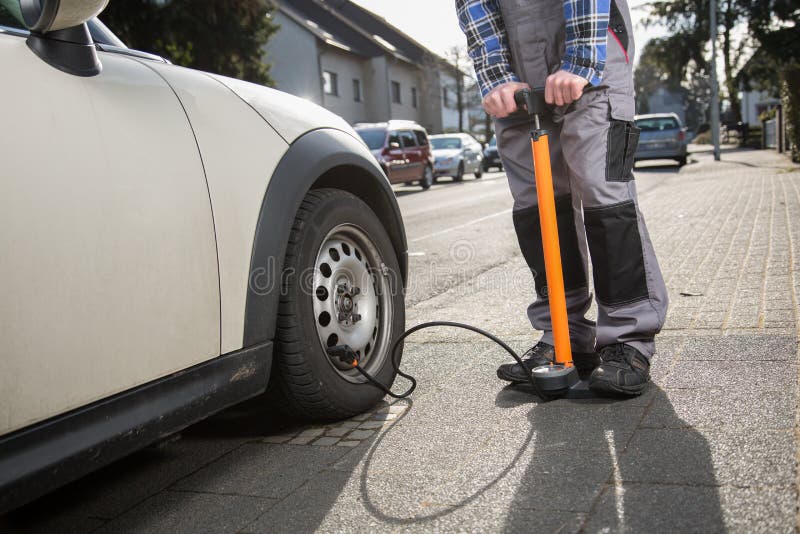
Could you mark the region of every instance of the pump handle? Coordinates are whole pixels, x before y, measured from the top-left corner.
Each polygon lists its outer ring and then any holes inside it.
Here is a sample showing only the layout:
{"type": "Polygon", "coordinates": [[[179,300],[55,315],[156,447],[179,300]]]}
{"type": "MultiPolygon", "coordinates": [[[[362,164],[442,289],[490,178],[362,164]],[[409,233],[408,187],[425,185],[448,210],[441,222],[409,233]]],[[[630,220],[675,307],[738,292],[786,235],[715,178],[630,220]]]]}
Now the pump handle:
{"type": "Polygon", "coordinates": [[[514,96],[516,103],[520,108],[524,106],[529,116],[538,115],[543,115],[549,110],[544,98],[544,87],[536,87],[532,89],[522,89],[516,92],[514,96]]]}

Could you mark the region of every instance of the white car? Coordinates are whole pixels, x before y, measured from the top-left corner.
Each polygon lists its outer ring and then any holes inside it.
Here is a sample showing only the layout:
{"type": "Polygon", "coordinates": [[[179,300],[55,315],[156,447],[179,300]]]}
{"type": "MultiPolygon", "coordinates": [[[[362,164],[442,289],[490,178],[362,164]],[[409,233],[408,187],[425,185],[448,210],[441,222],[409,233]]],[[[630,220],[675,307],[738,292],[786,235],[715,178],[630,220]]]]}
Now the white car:
{"type": "Polygon", "coordinates": [[[392,189],[368,148],[343,119],[299,98],[242,81],[174,66],[158,57],[128,49],[95,18],[108,0],[22,0],[0,0],[0,99],[4,104],[4,126],[0,131],[0,291],[0,512],[11,509],[233,404],[271,391],[267,398],[300,416],[323,420],[347,417],[369,408],[384,395],[349,366],[327,355],[330,346],[347,344],[359,352],[361,364],[385,384],[395,378],[387,348],[404,327],[404,291],[407,256],[403,224],[392,189]]]}
{"type": "Polygon", "coordinates": [[[482,162],[483,155],[480,143],[470,135],[461,133],[433,135],[429,137],[435,162],[434,167],[434,177],[451,176],[456,183],[462,181],[465,173],[473,173],[476,179],[481,179],[483,172],[482,162]]]}

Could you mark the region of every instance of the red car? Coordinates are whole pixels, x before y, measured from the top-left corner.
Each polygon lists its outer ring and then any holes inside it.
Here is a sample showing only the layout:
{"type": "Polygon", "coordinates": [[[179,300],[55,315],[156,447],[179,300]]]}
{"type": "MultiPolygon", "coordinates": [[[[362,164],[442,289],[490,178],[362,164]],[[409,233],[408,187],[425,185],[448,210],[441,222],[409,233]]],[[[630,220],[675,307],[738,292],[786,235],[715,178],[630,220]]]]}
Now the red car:
{"type": "Polygon", "coordinates": [[[412,121],[394,120],[382,123],[358,124],[354,127],[378,161],[391,183],[409,183],[417,181],[423,189],[428,189],[433,184],[434,178],[433,168],[434,160],[426,130],[418,124],[412,121]]]}

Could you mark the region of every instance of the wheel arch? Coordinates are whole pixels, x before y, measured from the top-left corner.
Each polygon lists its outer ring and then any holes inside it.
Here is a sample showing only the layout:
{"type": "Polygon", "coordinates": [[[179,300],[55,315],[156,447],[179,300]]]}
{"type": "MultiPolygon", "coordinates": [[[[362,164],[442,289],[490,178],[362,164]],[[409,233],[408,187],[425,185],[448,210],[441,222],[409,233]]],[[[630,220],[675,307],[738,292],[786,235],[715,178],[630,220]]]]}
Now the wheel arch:
{"type": "Polygon", "coordinates": [[[402,219],[393,190],[375,159],[361,143],[345,132],[333,129],[320,129],[309,132],[293,142],[275,169],[264,196],[256,228],[251,258],[245,312],[243,339],[245,347],[274,339],[281,286],[281,275],[287,244],[297,210],[309,190],[322,188],[335,188],[350,192],[370,206],[386,229],[398,258],[403,284],[407,279],[407,245],[402,219]]]}

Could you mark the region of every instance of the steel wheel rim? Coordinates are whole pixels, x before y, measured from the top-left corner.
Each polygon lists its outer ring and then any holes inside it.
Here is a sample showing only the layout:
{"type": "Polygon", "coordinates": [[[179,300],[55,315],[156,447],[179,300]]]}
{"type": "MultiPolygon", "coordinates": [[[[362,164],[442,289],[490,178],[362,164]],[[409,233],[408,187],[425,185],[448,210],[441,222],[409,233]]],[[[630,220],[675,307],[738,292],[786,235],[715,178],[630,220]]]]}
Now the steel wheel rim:
{"type": "MultiPolygon", "coordinates": [[[[352,224],[342,224],[332,229],[323,240],[316,257],[311,295],[313,301],[314,317],[318,340],[325,355],[329,346],[347,344],[358,353],[360,366],[372,374],[378,372],[388,356],[393,312],[388,270],[377,248],[362,229],[352,224]]],[[[328,356],[327,361],[339,375],[351,382],[360,383],[365,381],[364,377],[349,365],[328,356]]]]}

